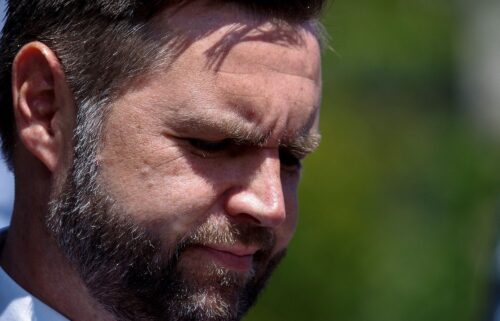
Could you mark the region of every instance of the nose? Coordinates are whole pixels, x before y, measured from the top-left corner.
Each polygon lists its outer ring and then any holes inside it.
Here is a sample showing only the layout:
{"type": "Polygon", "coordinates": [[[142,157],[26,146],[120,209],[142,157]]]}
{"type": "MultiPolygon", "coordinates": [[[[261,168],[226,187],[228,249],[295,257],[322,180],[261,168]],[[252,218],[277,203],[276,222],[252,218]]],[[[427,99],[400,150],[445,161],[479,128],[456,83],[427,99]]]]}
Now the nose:
{"type": "Polygon", "coordinates": [[[249,216],[261,226],[270,227],[274,227],[278,226],[284,222],[286,218],[286,213],[284,196],[281,175],[279,151],[271,149],[263,149],[250,156],[251,160],[246,160],[245,164],[240,165],[246,168],[240,168],[238,177],[238,181],[228,192],[225,204],[225,209],[229,216],[242,217],[249,216]]]}

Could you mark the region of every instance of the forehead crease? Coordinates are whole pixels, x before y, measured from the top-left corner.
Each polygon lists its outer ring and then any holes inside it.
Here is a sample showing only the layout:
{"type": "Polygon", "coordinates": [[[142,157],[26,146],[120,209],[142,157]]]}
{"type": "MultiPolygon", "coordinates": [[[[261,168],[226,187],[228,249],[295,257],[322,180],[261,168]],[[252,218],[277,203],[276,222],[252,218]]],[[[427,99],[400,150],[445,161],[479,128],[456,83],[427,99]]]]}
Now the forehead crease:
{"type": "Polygon", "coordinates": [[[311,73],[297,72],[293,70],[280,69],[276,67],[268,66],[267,65],[266,69],[258,67],[263,64],[256,63],[253,67],[249,66],[246,68],[241,68],[241,67],[236,70],[224,70],[222,69],[217,72],[219,76],[233,77],[240,76],[257,78],[261,72],[266,72],[268,73],[267,77],[269,77],[269,74],[274,74],[275,78],[280,78],[284,76],[288,76],[292,78],[297,78],[300,80],[305,80],[312,83],[312,85],[318,86],[319,78],[311,73]]]}
{"type": "Polygon", "coordinates": [[[240,105],[244,109],[249,107],[254,112],[250,115],[254,118],[258,118],[266,116],[270,116],[269,112],[273,109],[275,113],[288,112],[294,113],[300,111],[311,110],[319,104],[321,85],[309,79],[294,75],[274,73],[263,75],[259,74],[219,73],[215,80],[215,85],[220,95],[223,95],[237,110],[240,105]],[[265,106],[274,107],[272,108],[261,108],[265,106]],[[266,88],[270,90],[262,90],[266,88]],[[258,82],[259,86],[255,85],[258,82]]]}
{"type": "Polygon", "coordinates": [[[272,72],[299,76],[317,81],[320,68],[319,47],[316,39],[308,39],[313,36],[302,35],[303,41],[302,45],[292,46],[287,46],[277,43],[256,40],[240,42],[232,46],[230,55],[227,55],[216,71],[228,72],[228,71],[248,74],[262,72],[272,72]]]}

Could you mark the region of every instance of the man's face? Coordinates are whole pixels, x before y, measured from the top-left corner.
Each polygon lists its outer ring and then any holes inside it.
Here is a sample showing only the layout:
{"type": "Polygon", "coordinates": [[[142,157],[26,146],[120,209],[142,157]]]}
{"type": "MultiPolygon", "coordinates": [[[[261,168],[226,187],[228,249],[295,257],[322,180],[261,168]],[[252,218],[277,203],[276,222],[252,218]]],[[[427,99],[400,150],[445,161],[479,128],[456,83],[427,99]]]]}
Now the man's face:
{"type": "MultiPolygon", "coordinates": [[[[156,31],[160,37],[167,27],[183,36],[182,47],[168,67],[138,80],[111,105],[96,160],[98,171],[94,190],[82,200],[70,181],[59,197],[59,211],[72,202],[90,204],[75,217],[96,217],[92,222],[82,218],[79,227],[90,241],[69,240],[73,247],[65,252],[77,252],[80,257],[73,258],[92,293],[111,310],[120,310],[129,302],[130,313],[119,315],[133,319],[133,310],[142,311],[141,318],[160,319],[162,314],[170,320],[235,320],[249,307],[273,268],[282,256],[294,232],[297,220],[297,189],[300,173],[300,159],[313,149],[317,141],[317,121],[321,86],[318,42],[308,25],[289,27],[256,20],[232,7],[207,8],[200,5],[189,5],[173,13],[169,9],[155,19],[156,31]],[[100,254],[103,273],[87,272],[87,267],[97,263],[89,247],[100,254]],[[109,297],[131,292],[131,296],[110,303],[109,297]],[[172,305],[184,305],[185,309],[175,312],[172,305]],[[89,232],[89,224],[101,229],[89,232]],[[98,287],[107,289],[100,294],[98,287]],[[148,302],[156,306],[145,307],[148,302]],[[142,296],[142,300],[131,299],[142,296]]],[[[64,230],[68,222],[51,223],[64,230]]]]}

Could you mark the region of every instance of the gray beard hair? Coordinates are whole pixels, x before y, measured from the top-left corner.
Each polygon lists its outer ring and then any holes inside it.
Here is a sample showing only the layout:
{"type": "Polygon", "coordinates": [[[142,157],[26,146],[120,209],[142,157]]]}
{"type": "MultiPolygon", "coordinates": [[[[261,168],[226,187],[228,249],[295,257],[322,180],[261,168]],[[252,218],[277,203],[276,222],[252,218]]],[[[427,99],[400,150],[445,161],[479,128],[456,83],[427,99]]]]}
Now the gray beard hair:
{"type": "Polygon", "coordinates": [[[166,254],[160,238],[138,222],[102,189],[98,182],[98,165],[96,159],[102,121],[102,108],[81,108],[77,120],[73,164],[61,189],[53,194],[45,224],[62,251],[77,270],[93,297],[119,320],[220,321],[240,320],[256,299],[274,269],[285,254],[284,250],[271,257],[275,242],[273,233],[264,227],[232,223],[221,228],[208,223],[195,227],[191,234],[180,237],[176,245],[169,249],[166,254]],[[237,273],[213,266],[201,279],[194,271],[191,276],[177,266],[184,250],[190,246],[223,243],[259,244],[262,249],[255,254],[253,276],[245,280],[237,273]]]}

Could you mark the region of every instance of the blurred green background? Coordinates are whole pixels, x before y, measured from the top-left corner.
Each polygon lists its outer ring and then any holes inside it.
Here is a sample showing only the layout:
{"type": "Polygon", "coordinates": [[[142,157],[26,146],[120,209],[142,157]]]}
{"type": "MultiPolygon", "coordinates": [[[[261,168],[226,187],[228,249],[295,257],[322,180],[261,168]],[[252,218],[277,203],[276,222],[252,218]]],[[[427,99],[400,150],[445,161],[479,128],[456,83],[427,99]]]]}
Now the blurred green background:
{"type": "Polygon", "coordinates": [[[244,321],[316,320],[321,321],[465,321],[492,320],[489,311],[494,248],[499,234],[500,146],[475,128],[461,106],[458,78],[457,39],[461,24],[461,14],[457,2],[452,0],[378,0],[338,1],[329,5],[324,20],[333,50],[326,50],[324,56],[324,97],[321,123],[323,139],[320,149],[306,161],[300,194],[301,216],[298,231],[290,247],[288,256],[271,281],[270,286],[244,321]]]}

